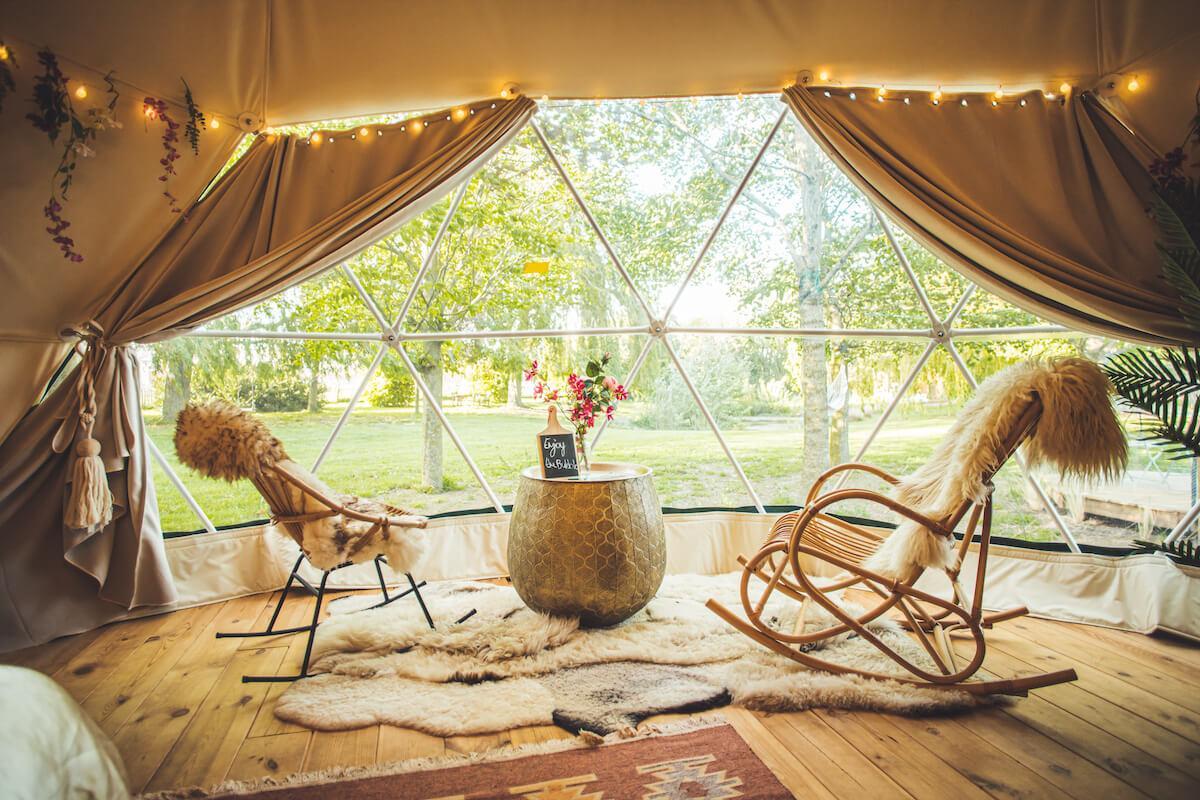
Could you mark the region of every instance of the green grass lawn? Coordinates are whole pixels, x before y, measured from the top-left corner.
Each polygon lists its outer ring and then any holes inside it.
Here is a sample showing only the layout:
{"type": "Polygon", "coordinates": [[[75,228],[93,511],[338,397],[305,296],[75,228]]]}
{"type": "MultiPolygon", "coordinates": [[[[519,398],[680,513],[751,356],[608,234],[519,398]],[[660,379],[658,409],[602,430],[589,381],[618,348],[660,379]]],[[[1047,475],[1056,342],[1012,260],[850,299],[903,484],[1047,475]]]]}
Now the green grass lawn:
{"type": "MultiPolygon", "coordinates": [[[[320,477],[337,490],[380,499],[426,514],[491,506],[489,501],[449,438],[444,436],[446,491],[433,492],[421,487],[421,418],[409,410],[361,408],[354,412],[319,470],[320,477]]],[[[647,430],[625,424],[607,430],[596,449],[596,460],[633,461],[655,469],[655,484],[664,507],[747,506],[752,501],[710,430],[647,430]]],[[[534,463],[534,436],[545,424],[544,410],[449,409],[451,423],[502,502],[512,503],[520,469],[534,463]]],[[[796,420],[781,417],[756,419],[724,428],[725,437],[765,504],[799,504],[808,487],[798,485],[801,431],[796,420]]],[[[216,526],[229,525],[266,517],[265,505],[248,482],[230,484],[200,477],[178,464],[171,439],[173,428],[147,413],[149,433],[216,526]]],[[[898,474],[910,471],[923,462],[952,420],[953,409],[890,420],[867,454],[866,460],[898,474]]],[[[1014,464],[998,475],[997,534],[1036,540],[1056,540],[1058,536],[1044,511],[1032,511],[1024,496],[1024,482],[1014,464]]],[[[333,406],[319,413],[277,413],[260,415],[296,461],[310,467],[334,428],[342,409],[333,406]]],[[[196,530],[201,524],[155,462],[155,482],[165,531],[196,530]]],[[[870,432],[874,419],[851,424],[852,455],[870,432]]],[[[865,503],[845,503],[834,510],[879,517],[878,510],[865,503]]],[[[628,420],[638,417],[632,402],[622,410],[628,420]]]]}

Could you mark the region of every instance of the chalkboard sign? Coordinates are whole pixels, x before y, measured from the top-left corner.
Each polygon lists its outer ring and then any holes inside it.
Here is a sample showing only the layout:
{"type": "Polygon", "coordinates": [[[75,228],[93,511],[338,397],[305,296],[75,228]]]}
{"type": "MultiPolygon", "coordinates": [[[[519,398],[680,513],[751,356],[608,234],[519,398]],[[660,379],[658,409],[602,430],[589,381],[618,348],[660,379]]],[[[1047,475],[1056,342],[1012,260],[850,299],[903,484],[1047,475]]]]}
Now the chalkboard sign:
{"type": "Polygon", "coordinates": [[[569,433],[540,435],[538,437],[541,448],[539,455],[544,478],[579,477],[579,470],[574,435],[569,433]]]}
{"type": "Polygon", "coordinates": [[[578,458],[575,446],[574,435],[557,422],[557,407],[551,405],[548,411],[548,426],[536,436],[539,463],[543,478],[571,478],[579,476],[578,458]]]}

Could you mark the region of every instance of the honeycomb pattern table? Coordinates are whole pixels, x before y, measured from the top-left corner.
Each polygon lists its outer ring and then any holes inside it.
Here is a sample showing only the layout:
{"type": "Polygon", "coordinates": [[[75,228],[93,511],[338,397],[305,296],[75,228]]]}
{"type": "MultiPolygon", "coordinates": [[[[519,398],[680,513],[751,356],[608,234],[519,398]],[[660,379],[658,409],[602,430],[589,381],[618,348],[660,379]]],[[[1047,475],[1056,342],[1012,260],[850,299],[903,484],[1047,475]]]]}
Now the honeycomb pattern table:
{"type": "Polygon", "coordinates": [[[537,466],[523,470],[509,526],[508,563],[514,589],[531,609],[558,616],[579,616],[583,625],[594,627],[615,625],[638,611],[656,594],[664,576],[666,559],[664,531],[660,505],[649,467],[624,463],[595,463],[587,479],[543,479],[537,466]]]}

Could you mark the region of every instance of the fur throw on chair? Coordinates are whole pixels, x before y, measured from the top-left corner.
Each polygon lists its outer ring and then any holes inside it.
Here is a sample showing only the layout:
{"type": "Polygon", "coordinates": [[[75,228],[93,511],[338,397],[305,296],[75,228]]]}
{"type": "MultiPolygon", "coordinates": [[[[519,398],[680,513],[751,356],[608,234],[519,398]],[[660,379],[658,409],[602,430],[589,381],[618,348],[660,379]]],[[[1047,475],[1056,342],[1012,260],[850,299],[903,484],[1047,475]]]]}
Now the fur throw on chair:
{"type": "MultiPolygon", "coordinates": [[[[177,416],[174,444],[180,461],[203,475],[228,481],[250,480],[268,502],[273,518],[323,513],[331,508],[318,498],[279,476],[282,471],[306,486],[354,511],[377,517],[397,517],[410,513],[379,502],[337,493],[288,457],[281,443],[258,418],[232,405],[220,401],[188,406],[177,416]]],[[[300,522],[278,522],[274,527],[297,542],[315,568],[330,569],[342,563],[369,561],[379,554],[385,555],[390,566],[398,572],[411,572],[424,553],[425,535],[419,527],[379,526],[369,522],[348,518],[341,513],[300,522]]]]}
{"type": "MultiPolygon", "coordinates": [[[[1127,441],[1110,399],[1112,389],[1107,377],[1094,362],[1079,358],[1059,358],[1044,362],[1021,363],[1003,370],[981,384],[924,466],[901,480],[892,494],[898,501],[937,521],[947,520],[965,501],[983,502],[989,490],[984,479],[1002,466],[1004,443],[1036,392],[1044,406],[1041,418],[1023,446],[1030,466],[1044,463],[1054,466],[1065,476],[1081,479],[1114,479],[1124,471],[1127,460],[1127,441]]],[[[893,578],[906,579],[921,568],[945,568],[953,561],[953,542],[907,519],[863,564],[867,568],[893,578]]]]}

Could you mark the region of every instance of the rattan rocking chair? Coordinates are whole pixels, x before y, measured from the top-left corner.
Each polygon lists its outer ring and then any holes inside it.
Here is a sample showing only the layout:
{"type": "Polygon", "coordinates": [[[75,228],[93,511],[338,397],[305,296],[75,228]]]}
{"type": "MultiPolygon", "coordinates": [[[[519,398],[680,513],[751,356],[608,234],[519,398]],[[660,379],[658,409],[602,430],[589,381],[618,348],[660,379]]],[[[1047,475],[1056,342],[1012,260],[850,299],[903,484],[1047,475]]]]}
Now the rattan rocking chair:
{"type": "Polygon", "coordinates": [[[980,502],[965,501],[945,519],[933,519],[887,496],[865,489],[851,488],[820,493],[823,486],[831,477],[847,471],[864,471],[896,486],[900,479],[873,465],[846,462],[825,472],[812,484],[803,510],[779,518],[766,542],[748,559],[742,556],[741,597],[745,619],[712,598],[706,605],[735,628],[770,649],[811,668],[973,693],[1023,695],[1034,689],[1077,679],[1073,669],[1002,680],[970,680],[982,665],[986,649],[984,631],[993,624],[1029,613],[1024,606],[984,615],[982,606],[993,513],[992,476],[1036,428],[1043,411],[1042,400],[1035,394],[1000,445],[1000,463],[982,477],[988,495],[980,502]],[[952,588],[952,599],[945,599],[914,587],[924,568],[916,567],[899,577],[885,576],[862,565],[884,541],[886,529],[851,523],[824,512],[829,507],[848,499],[874,502],[953,542],[954,530],[965,517],[967,521],[951,565],[944,569],[952,588]],[[905,669],[913,677],[900,677],[846,666],[813,655],[809,650],[812,643],[848,632],[862,637],[905,669]],[[900,613],[899,624],[914,635],[937,668],[934,672],[898,653],[868,628],[870,622],[894,610],[900,613]],[[802,604],[791,630],[774,630],[765,611],[769,599],[777,591],[802,604]],[[854,587],[875,593],[879,602],[861,613],[850,614],[829,594],[854,587]],[[964,557],[974,540],[979,544],[973,591],[969,598],[958,580],[964,557]],[[805,632],[805,613],[812,602],[833,616],[837,622],[816,631],[805,632]],[[802,559],[823,563],[842,573],[820,584],[803,568],[802,559]],[[968,635],[974,647],[967,659],[956,653],[950,638],[968,635]],[[752,581],[762,583],[762,592],[752,592],[752,581]]]}
{"type": "MultiPolygon", "coordinates": [[[[402,571],[409,588],[390,595],[381,565],[388,563],[386,552],[403,552],[391,534],[426,527],[427,519],[391,505],[332,492],[313,475],[288,458],[280,443],[258,419],[224,402],[184,408],[177,419],[175,445],[182,462],[208,476],[229,480],[248,479],[267,503],[273,525],[294,541],[301,549],[264,631],[215,633],[217,638],[252,638],[304,633],[309,634],[299,674],[283,676],[242,676],[243,683],[289,682],[308,677],[312,650],[331,572],[356,564],[372,560],[383,600],[368,608],[378,608],[413,594],[429,628],[436,627],[420,591],[426,582],[417,582],[405,564],[393,565],[402,571]],[[317,596],[310,623],[285,629],[274,627],[294,584],[317,596]],[[299,571],[305,560],[322,573],[316,588],[299,571]]],[[[457,621],[468,619],[474,610],[457,621]]]]}

